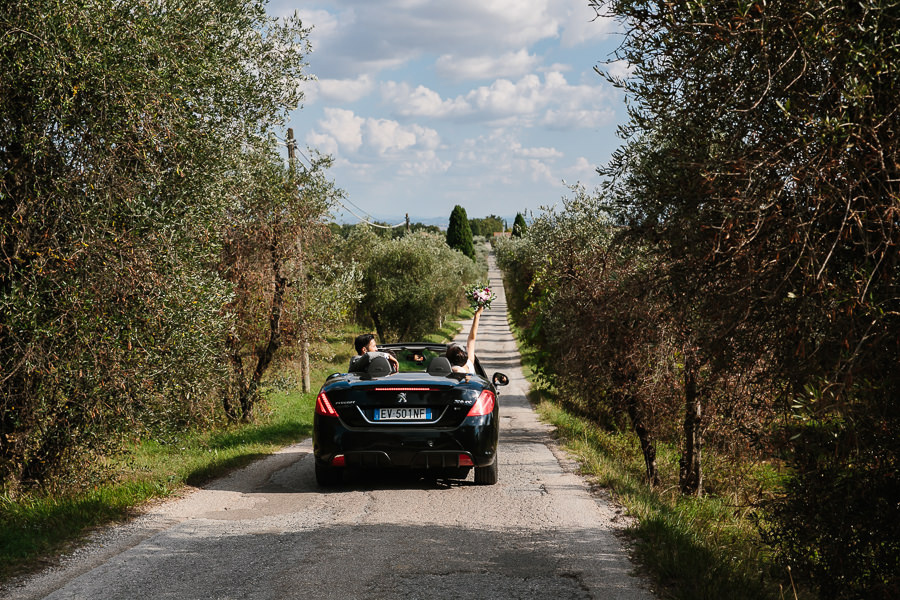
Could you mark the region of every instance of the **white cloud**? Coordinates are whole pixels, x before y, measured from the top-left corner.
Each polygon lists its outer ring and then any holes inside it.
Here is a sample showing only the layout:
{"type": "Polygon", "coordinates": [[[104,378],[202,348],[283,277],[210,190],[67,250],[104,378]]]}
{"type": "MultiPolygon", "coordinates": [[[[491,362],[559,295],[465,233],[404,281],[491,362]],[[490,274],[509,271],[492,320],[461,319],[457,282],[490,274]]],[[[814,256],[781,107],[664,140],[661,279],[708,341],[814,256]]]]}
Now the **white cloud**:
{"type": "Polygon", "coordinates": [[[584,156],[579,156],[575,161],[573,165],[564,170],[566,181],[578,181],[585,182],[598,179],[598,176],[596,171],[597,165],[591,164],[584,156]]]}
{"type": "Polygon", "coordinates": [[[499,79],[493,82],[490,86],[477,88],[466,95],[466,99],[479,110],[494,116],[513,114],[522,115],[534,113],[545,101],[545,97],[541,92],[541,85],[539,77],[532,74],[524,77],[515,83],[505,79],[499,79]]]}
{"type": "Polygon", "coordinates": [[[546,73],[553,72],[559,72],[559,73],[571,71],[573,66],[567,64],[559,63],[553,63],[552,65],[540,67],[538,71],[546,73]]]}
{"type": "Polygon", "coordinates": [[[552,171],[549,165],[537,159],[529,159],[527,163],[530,174],[531,181],[538,183],[546,183],[558,180],[554,176],[552,171]]]}
{"type": "Polygon", "coordinates": [[[469,105],[461,98],[446,100],[442,99],[438,93],[424,86],[420,85],[413,89],[407,83],[387,82],[381,87],[383,99],[394,106],[395,113],[402,116],[412,116],[436,118],[444,118],[458,116],[471,112],[469,105]]]}
{"type": "Polygon", "coordinates": [[[469,48],[474,55],[483,54],[485,49],[518,48],[557,36],[561,25],[560,20],[556,15],[555,2],[551,0],[533,0],[527,3],[511,0],[458,0],[451,3],[445,3],[436,8],[434,3],[422,3],[417,11],[411,11],[414,19],[400,25],[415,24],[420,28],[413,38],[433,49],[441,49],[438,54],[457,52],[462,48],[469,48]],[[428,16],[426,22],[422,23],[422,16],[428,16]]]}
{"type": "Polygon", "coordinates": [[[442,140],[436,130],[415,124],[405,125],[394,120],[359,117],[349,110],[326,108],[324,112],[325,116],[306,137],[307,143],[323,152],[354,162],[399,160],[411,164],[431,164],[434,168],[447,169],[436,156],[442,140]]]}
{"type": "Polygon", "coordinates": [[[465,140],[456,156],[456,163],[453,169],[462,172],[478,171],[482,173],[483,185],[499,184],[519,187],[523,181],[537,182],[552,185],[559,184],[562,178],[562,173],[557,173],[557,161],[565,156],[555,148],[541,147],[526,147],[512,134],[496,131],[487,135],[465,140]]]}
{"type": "MultiPolygon", "coordinates": [[[[547,204],[566,192],[562,181],[596,180],[594,165],[602,163],[617,144],[613,125],[623,96],[590,68],[612,57],[614,21],[594,18],[585,0],[458,0],[442,3],[420,0],[269,0],[269,14],[286,14],[298,7],[305,26],[315,26],[309,38],[313,46],[307,71],[321,80],[302,83],[307,109],[292,112],[292,124],[310,145],[336,157],[332,171],[336,182],[362,207],[402,207],[412,216],[447,213],[455,202],[472,207],[472,216],[491,213],[508,215],[527,206],[547,204]]],[[[610,62],[610,73],[629,73],[629,66],[610,62]]]]}
{"type": "MultiPolygon", "coordinates": [[[[307,144],[311,147],[315,148],[322,153],[334,156],[338,154],[339,148],[339,144],[336,138],[330,135],[313,131],[307,134],[305,138],[307,144]]],[[[336,160],[336,166],[342,166],[338,160],[336,160]]]]}
{"type": "Polygon", "coordinates": [[[561,130],[592,129],[613,123],[615,119],[615,111],[607,108],[599,110],[548,110],[541,119],[540,124],[550,129],[561,130]]]}
{"type": "Polygon", "coordinates": [[[500,77],[510,77],[521,76],[533,70],[538,63],[538,58],[530,54],[524,48],[518,51],[505,53],[501,56],[488,56],[466,57],[455,54],[445,54],[439,57],[435,64],[436,73],[445,78],[456,81],[476,79],[490,79],[500,77]]]}
{"type": "MultiPolygon", "coordinates": [[[[286,6],[282,6],[280,10],[276,10],[273,14],[282,17],[286,17],[294,14],[295,11],[299,17],[304,27],[312,27],[312,31],[310,34],[310,41],[314,44],[318,38],[333,36],[339,30],[339,24],[338,15],[325,10],[316,10],[294,9],[294,2],[289,2],[286,6]]],[[[283,3],[277,2],[273,4],[277,7],[283,3]]]]}
{"type": "MultiPolygon", "coordinates": [[[[340,2],[324,0],[310,1],[299,12],[305,25],[314,25],[310,38],[314,51],[311,61],[312,72],[329,79],[351,79],[363,74],[400,66],[423,55],[453,56],[455,61],[473,60],[465,69],[486,69],[481,57],[498,55],[514,59],[510,66],[513,70],[500,71],[497,63],[482,77],[521,76],[522,49],[544,40],[556,39],[574,27],[572,14],[576,6],[587,22],[591,16],[582,0],[532,0],[528,2],[509,0],[457,0],[447,3],[400,0],[344,0],[340,2]]],[[[272,0],[268,9],[271,14],[289,14],[297,6],[297,0],[272,0]]],[[[455,77],[460,75],[446,61],[442,66],[448,75],[455,77]]]]}
{"type": "MultiPolygon", "coordinates": [[[[318,123],[325,135],[330,137],[333,141],[329,146],[340,149],[344,151],[355,152],[362,146],[362,127],[365,122],[363,118],[356,116],[352,111],[334,108],[325,108],[324,113],[326,118],[318,123]]],[[[310,135],[319,135],[316,131],[310,135]]]]}
{"type": "Polygon", "coordinates": [[[402,151],[415,145],[417,141],[416,132],[409,128],[404,128],[396,121],[381,119],[368,119],[365,124],[367,143],[377,154],[382,155],[390,151],[402,151]]]}
{"type": "Polygon", "coordinates": [[[565,17],[561,26],[561,46],[566,47],[572,47],[605,38],[618,29],[616,21],[612,18],[596,14],[583,0],[567,0],[565,7],[560,7],[560,12],[564,13],[565,17]]]}
{"type": "Polygon", "coordinates": [[[446,160],[442,160],[436,152],[430,151],[417,153],[414,160],[410,160],[402,161],[397,170],[398,175],[405,177],[420,177],[427,174],[438,174],[447,172],[452,165],[452,161],[446,160]]]}
{"type": "Polygon", "coordinates": [[[529,74],[514,82],[507,79],[498,79],[487,86],[481,86],[455,98],[444,99],[435,91],[420,85],[413,89],[406,83],[389,82],[382,85],[382,98],[392,106],[393,113],[404,117],[460,120],[463,116],[469,122],[491,122],[495,124],[526,125],[538,124],[554,129],[574,129],[593,128],[610,123],[615,118],[615,111],[611,108],[612,96],[607,89],[598,85],[570,85],[561,72],[545,73],[543,81],[538,75],[529,74]]]}
{"type": "Polygon", "coordinates": [[[521,146],[522,145],[517,143],[512,146],[513,155],[526,158],[543,159],[553,159],[560,158],[564,155],[554,148],[543,147],[525,148],[521,146]]]}
{"type": "Polygon", "coordinates": [[[369,75],[362,75],[354,79],[346,79],[342,80],[328,79],[313,81],[309,86],[306,96],[309,103],[321,100],[334,103],[350,103],[358,101],[371,93],[374,88],[374,79],[369,75]]]}
{"type": "Polygon", "coordinates": [[[612,76],[619,79],[627,79],[632,75],[635,69],[633,65],[624,60],[617,60],[609,63],[598,65],[598,67],[604,70],[612,76]]]}

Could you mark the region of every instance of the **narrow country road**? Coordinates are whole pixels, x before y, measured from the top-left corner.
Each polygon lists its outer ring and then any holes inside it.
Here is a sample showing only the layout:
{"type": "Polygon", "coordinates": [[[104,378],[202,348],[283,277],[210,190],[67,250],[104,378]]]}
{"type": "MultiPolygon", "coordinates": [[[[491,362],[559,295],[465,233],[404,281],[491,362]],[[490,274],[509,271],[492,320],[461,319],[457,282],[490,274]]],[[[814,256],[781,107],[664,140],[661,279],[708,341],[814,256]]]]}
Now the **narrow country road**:
{"type": "MultiPolygon", "coordinates": [[[[608,600],[653,598],[641,580],[631,575],[633,568],[614,530],[620,527],[616,509],[590,495],[586,483],[551,450],[549,428],[539,422],[528,404],[519,356],[506,320],[506,304],[498,272],[492,263],[490,277],[499,298],[482,319],[477,353],[489,374],[499,370],[510,375],[510,386],[502,388],[499,484],[476,487],[471,479],[449,485],[406,478],[359,477],[334,490],[322,492],[315,485],[310,440],[289,447],[181,499],[160,504],[132,522],[97,534],[88,546],[65,558],[60,566],[0,591],[0,597],[14,599],[317,599],[420,598],[549,599],[592,598],[608,600]]],[[[469,333],[467,323],[459,339],[469,333]]]]}

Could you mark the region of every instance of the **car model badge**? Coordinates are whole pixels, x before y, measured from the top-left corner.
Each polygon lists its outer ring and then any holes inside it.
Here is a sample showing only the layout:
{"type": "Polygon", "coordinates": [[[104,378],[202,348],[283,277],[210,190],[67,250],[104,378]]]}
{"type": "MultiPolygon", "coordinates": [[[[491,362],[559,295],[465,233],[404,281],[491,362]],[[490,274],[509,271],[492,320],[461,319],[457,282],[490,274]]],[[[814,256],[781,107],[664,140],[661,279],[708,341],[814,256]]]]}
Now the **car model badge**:
{"type": "Polygon", "coordinates": [[[407,398],[405,393],[399,393],[397,396],[397,402],[400,403],[405,403],[407,402],[407,398]]]}

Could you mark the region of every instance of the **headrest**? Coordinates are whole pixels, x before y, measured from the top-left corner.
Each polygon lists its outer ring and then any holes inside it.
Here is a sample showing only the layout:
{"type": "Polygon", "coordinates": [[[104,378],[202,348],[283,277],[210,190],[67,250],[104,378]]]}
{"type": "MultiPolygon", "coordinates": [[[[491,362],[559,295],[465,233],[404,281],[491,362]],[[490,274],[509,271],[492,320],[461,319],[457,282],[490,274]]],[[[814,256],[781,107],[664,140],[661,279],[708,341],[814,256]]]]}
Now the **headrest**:
{"type": "Polygon", "coordinates": [[[378,377],[389,375],[393,372],[392,371],[389,361],[386,357],[380,355],[371,359],[366,372],[371,376],[378,377]]]}
{"type": "Polygon", "coordinates": [[[432,359],[427,368],[428,374],[434,376],[448,376],[452,371],[449,360],[443,356],[437,356],[432,359]]]}

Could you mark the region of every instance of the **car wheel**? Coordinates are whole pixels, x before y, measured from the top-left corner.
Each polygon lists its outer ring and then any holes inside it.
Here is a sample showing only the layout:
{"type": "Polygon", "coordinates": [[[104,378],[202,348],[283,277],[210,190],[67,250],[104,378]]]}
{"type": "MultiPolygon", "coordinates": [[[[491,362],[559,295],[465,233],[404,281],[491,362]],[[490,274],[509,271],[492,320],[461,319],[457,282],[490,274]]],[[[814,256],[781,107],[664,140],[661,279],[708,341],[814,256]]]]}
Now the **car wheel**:
{"type": "Polygon", "coordinates": [[[343,481],[343,470],[339,468],[330,467],[316,463],[315,466],[315,475],[317,484],[321,487],[332,487],[341,484],[343,481]]]}
{"type": "Polygon", "coordinates": [[[491,465],[483,467],[475,467],[474,474],[474,480],[476,484],[483,485],[492,485],[497,483],[498,479],[498,461],[495,455],[494,461],[491,465]]]}

